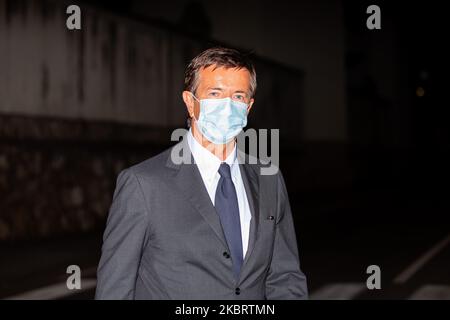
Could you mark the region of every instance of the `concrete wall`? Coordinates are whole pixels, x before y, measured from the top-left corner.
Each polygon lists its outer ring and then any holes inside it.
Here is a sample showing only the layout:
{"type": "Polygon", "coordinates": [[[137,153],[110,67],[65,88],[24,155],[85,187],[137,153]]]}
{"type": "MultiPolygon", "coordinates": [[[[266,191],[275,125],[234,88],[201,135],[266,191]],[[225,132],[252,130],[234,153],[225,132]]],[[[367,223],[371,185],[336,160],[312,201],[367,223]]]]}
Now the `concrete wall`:
{"type": "MultiPolygon", "coordinates": [[[[301,134],[307,141],[347,141],[347,117],[345,87],[344,56],[344,36],[343,11],[341,1],[326,1],[306,0],[301,1],[283,0],[214,1],[200,0],[205,12],[211,23],[211,37],[242,48],[253,49],[258,54],[303,71],[305,75],[303,90],[304,94],[302,118],[296,120],[303,124],[300,128],[305,131],[301,134]]],[[[132,1],[131,8],[136,13],[177,24],[183,15],[184,10],[193,1],[187,0],[171,0],[156,4],[150,1],[132,1]]],[[[200,19],[194,12],[190,12],[191,20],[200,19]]],[[[255,113],[259,104],[255,103],[255,113]]],[[[279,92],[283,95],[282,85],[279,92]]],[[[273,114],[277,112],[274,106],[273,114]]]]}
{"type": "MultiPolygon", "coordinates": [[[[69,2],[53,0],[0,0],[0,195],[0,240],[34,238],[103,229],[117,175],[120,170],[154,155],[170,145],[170,133],[173,128],[185,126],[185,109],[181,97],[185,67],[189,60],[212,43],[187,36],[173,30],[135,19],[114,14],[84,3],[82,5],[82,31],[71,31],[66,28],[66,8],[69,2]]],[[[255,57],[260,83],[257,95],[259,111],[251,114],[249,122],[253,127],[280,128],[282,138],[301,139],[303,113],[303,72],[294,68],[288,68],[268,60],[255,57]]]]}
{"type": "MultiPolygon", "coordinates": [[[[154,127],[169,128],[184,127],[186,112],[181,97],[185,67],[190,60],[203,49],[212,45],[204,41],[192,38],[170,30],[128,18],[120,17],[83,3],[81,7],[82,21],[82,30],[67,30],[66,25],[66,3],[57,1],[0,0],[0,37],[1,41],[0,56],[0,112],[11,114],[23,114],[35,116],[49,116],[97,121],[102,120],[133,124],[144,124],[154,127]]],[[[258,93],[258,112],[249,119],[254,126],[268,128],[283,128],[282,134],[286,136],[290,134],[301,136],[302,100],[303,73],[255,58],[261,83],[258,93]]]]}
{"type": "Polygon", "coordinates": [[[173,126],[184,123],[184,113],[180,112],[181,100],[170,91],[180,89],[185,60],[196,51],[199,44],[179,37],[175,37],[167,31],[124,19],[98,11],[88,6],[82,6],[82,31],[70,31],[66,27],[65,3],[56,1],[14,1],[0,0],[0,97],[0,111],[6,113],[15,113],[33,115],[49,115],[58,117],[109,120],[130,123],[140,123],[157,126],[173,126]]]}

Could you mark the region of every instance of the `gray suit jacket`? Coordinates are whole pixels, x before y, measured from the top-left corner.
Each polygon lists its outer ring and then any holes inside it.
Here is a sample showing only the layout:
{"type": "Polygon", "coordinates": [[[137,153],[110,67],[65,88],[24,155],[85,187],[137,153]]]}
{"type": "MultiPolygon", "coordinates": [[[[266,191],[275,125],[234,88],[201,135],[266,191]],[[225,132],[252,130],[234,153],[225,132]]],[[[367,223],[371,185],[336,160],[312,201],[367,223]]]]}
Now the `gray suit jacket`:
{"type": "MultiPolygon", "coordinates": [[[[260,164],[239,164],[252,215],[248,248],[238,281],[233,275],[231,258],[227,255],[228,249],[219,218],[205,188],[199,170],[195,164],[178,164],[173,161],[169,150],[123,171],[119,175],[103,238],[102,253],[97,273],[96,299],[307,299],[307,280],[300,268],[295,231],[287,193],[281,172],[275,175],[260,175],[260,164]]],[[[185,138],[181,143],[190,152],[185,138]]],[[[238,151],[240,159],[244,155],[238,151]]]]}

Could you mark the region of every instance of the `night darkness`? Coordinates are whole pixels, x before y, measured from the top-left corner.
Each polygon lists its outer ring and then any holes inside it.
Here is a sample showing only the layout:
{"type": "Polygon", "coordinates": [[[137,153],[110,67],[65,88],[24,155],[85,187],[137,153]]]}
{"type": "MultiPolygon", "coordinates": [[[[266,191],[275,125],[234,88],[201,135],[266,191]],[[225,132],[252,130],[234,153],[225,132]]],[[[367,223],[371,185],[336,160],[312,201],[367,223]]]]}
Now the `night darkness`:
{"type": "Polygon", "coordinates": [[[450,299],[450,187],[450,126],[448,66],[448,27],[443,2],[353,1],[190,1],[118,1],[0,0],[0,298],[37,299],[92,299],[106,220],[119,172],[174,145],[169,136],[174,129],[186,127],[186,110],[181,98],[185,67],[191,59],[206,48],[219,45],[233,47],[249,54],[256,66],[258,87],[248,127],[258,129],[280,129],[280,167],[285,178],[294,220],[301,266],[308,279],[308,287],[311,299],[450,299]],[[67,278],[66,267],[74,264],[80,266],[87,286],[81,291],[38,291],[56,284],[64,284],[67,278]],[[67,30],[65,7],[76,3],[81,9],[81,30],[67,30]],[[368,5],[377,4],[381,10],[381,30],[369,30],[366,25],[368,5]],[[381,289],[368,289],[366,284],[371,264],[381,269],[381,289]]]}

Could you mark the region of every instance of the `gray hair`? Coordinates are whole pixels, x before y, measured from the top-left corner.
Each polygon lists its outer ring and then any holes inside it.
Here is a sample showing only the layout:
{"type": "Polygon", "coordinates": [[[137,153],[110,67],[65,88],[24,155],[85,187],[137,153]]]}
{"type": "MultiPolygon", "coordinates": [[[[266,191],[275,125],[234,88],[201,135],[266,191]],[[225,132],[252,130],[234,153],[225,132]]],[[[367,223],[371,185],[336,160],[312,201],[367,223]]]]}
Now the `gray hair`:
{"type": "Polygon", "coordinates": [[[214,47],[204,51],[191,60],[185,72],[184,86],[184,90],[189,91],[195,94],[198,87],[199,71],[210,66],[230,68],[236,68],[240,69],[244,68],[248,70],[250,74],[250,97],[253,98],[255,94],[257,85],[255,68],[252,62],[248,57],[249,56],[234,49],[221,47],[214,47]]]}

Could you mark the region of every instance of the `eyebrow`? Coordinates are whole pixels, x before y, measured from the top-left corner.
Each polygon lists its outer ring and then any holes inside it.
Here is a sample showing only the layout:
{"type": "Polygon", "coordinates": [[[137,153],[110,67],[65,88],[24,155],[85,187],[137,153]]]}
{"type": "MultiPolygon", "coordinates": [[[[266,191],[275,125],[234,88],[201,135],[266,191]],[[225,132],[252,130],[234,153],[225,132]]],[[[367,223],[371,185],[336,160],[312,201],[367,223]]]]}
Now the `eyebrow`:
{"type": "MultiPolygon", "coordinates": [[[[223,88],[217,87],[208,87],[207,90],[214,90],[223,91],[223,88]]],[[[249,94],[245,91],[241,90],[236,90],[238,91],[234,91],[234,95],[236,93],[241,93],[247,95],[249,94]]]]}

